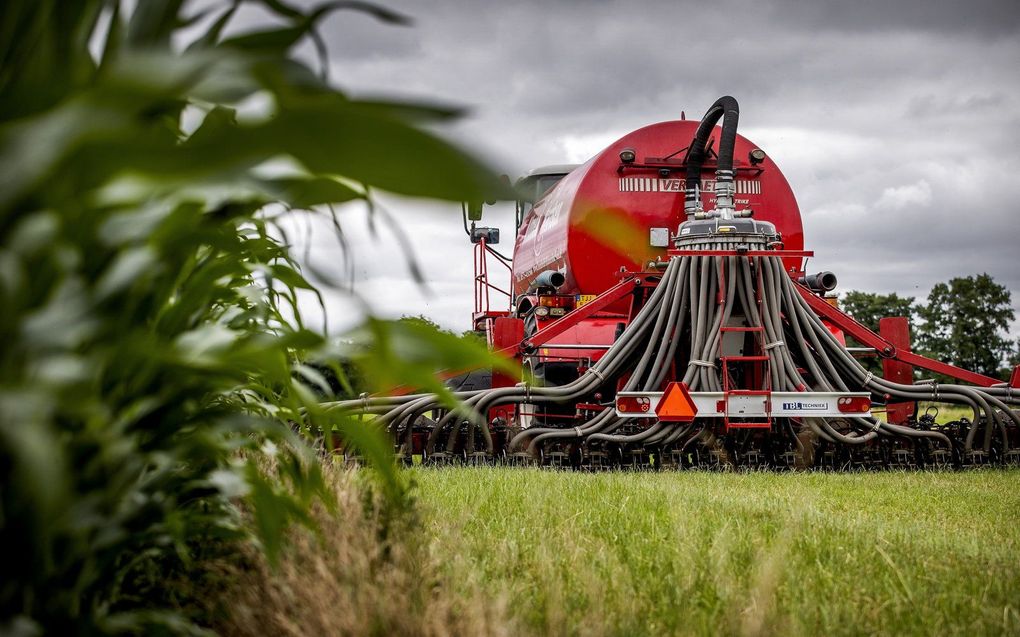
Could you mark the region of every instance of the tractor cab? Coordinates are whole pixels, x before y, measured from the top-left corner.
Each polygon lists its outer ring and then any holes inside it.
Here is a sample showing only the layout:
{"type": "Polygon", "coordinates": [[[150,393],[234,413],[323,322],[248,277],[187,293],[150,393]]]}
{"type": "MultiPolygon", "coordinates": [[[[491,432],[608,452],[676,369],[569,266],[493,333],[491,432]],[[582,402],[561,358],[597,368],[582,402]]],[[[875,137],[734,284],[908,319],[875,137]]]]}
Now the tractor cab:
{"type": "MultiPolygon", "coordinates": [[[[493,320],[510,316],[510,307],[515,304],[511,291],[490,283],[488,270],[489,256],[493,257],[501,274],[504,267],[509,276],[511,267],[509,259],[491,248],[499,241],[499,229],[477,226],[475,222],[481,220],[483,204],[465,205],[464,216],[465,228],[471,222],[468,233],[475,246],[474,262],[475,266],[475,308],[473,314],[473,329],[482,334],[489,334],[489,345],[493,344],[492,336],[493,320]],[[490,303],[491,292],[505,299],[506,307],[493,308],[490,303]]],[[[525,217],[542,197],[580,164],[555,164],[537,168],[516,180],[515,189],[518,194],[515,216],[515,230],[519,230],[525,217]]],[[[560,312],[564,308],[557,308],[551,313],[560,312]]]]}
{"type": "Polygon", "coordinates": [[[580,164],[559,164],[538,167],[516,181],[515,188],[520,195],[521,199],[518,203],[518,228],[528,210],[562,179],[580,164]]]}

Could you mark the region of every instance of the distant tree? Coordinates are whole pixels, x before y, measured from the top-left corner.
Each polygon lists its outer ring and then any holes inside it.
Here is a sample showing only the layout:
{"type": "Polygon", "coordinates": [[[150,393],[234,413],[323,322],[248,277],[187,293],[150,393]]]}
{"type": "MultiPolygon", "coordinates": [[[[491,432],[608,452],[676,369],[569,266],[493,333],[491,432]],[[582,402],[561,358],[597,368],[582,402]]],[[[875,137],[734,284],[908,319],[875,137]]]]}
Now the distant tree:
{"type": "MultiPolygon", "coordinates": [[[[912,325],[916,316],[915,297],[900,297],[895,293],[884,295],[853,290],[846,293],[841,300],[841,309],[874,332],[878,332],[880,318],[901,316],[907,317],[912,325]]],[[[881,359],[875,357],[861,358],[862,364],[871,371],[877,373],[881,371],[881,359]]],[[[862,345],[850,339],[853,345],[862,345]]]]}
{"type": "Polygon", "coordinates": [[[442,331],[449,332],[449,330],[444,330],[439,324],[422,314],[414,316],[404,315],[398,321],[413,323],[430,327],[438,331],[442,331]]]}
{"type": "Polygon", "coordinates": [[[864,292],[854,290],[846,293],[841,300],[841,306],[844,311],[873,331],[877,332],[880,318],[902,316],[906,317],[913,323],[916,313],[916,309],[914,305],[915,297],[901,297],[894,293],[886,295],[864,292]]]}
{"type": "Polygon", "coordinates": [[[925,305],[918,306],[918,315],[921,319],[920,332],[921,349],[930,357],[987,375],[998,376],[1001,372],[1002,364],[1014,354],[1013,342],[1004,335],[1015,315],[1011,307],[1011,294],[1005,287],[997,284],[988,273],[974,276],[952,278],[948,283],[938,283],[932,290],[925,305]]]}
{"type": "MultiPolygon", "coordinates": [[[[436,322],[422,314],[414,316],[405,315],[400,318],[400,321],[413,323],[430,327],[437,331],[458,335],[452,330],[443,328],[436,322]]],[[[466,330],[458,334],[462,338],[468,338],[473,339],[485,344],[486,340],[483,332],[472,330],[466,330]]]]}

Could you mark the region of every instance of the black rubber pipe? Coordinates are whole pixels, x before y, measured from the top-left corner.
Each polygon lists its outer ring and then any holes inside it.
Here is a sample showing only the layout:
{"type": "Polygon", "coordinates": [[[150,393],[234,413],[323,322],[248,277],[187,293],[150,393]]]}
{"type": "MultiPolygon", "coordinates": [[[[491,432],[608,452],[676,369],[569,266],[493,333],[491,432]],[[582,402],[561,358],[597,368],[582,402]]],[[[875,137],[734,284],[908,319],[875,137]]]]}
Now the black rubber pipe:
{"type": "Polygon", "coordinates": [[[685,162],[687,166],[686,175],[685,210],[691,205],[700,201],[700,184],[702,168],[705,158],[708,141],[717,122],[723,117],[723,125],[718,154],[717,171],[733,171],[733,157],[739,114],[738,102],[732,96],[725,96],[720,98],[710,107],[701,121],[694,137],[687,151],[685,162]]]}

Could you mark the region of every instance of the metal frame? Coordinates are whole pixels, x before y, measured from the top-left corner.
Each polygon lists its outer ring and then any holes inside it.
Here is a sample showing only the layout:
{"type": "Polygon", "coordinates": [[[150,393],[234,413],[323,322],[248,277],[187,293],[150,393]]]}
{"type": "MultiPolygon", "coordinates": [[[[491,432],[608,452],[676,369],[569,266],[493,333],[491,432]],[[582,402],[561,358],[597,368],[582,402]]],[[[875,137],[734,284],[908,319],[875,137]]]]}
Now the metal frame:
{"type": "Polygon", "coordinates": [[[667,255],[671,257],[682,256],[723,256],[756,257],[795,257],[804,258],[814,256],[814,252],[807,250],[744,250],[739,248],[730,250],[704,250],[700,249],[684,250],[675,249],[667,251],[667,255]]]}
{"type": "MultiPolygon", "coordinates": [[[[564,316],[551,323],[521,343],[521,349],[530,351],[547,344],[552,339],[578,324],[603,309],[626,297],[645,283],[643,274],[628,275],[621,282],[607,290],[586,304],[569,312],[564,316]]],[[[547,345],[551,350],[556,345],[547,345]]]]}
{"type": "MultiPolygon", "coordinates": [[[[870,401],[871,394],[867,392],[775,392],[748,394],[735,394],[727,399],[726,392],[688,392],[697,408],[697,418],[749,418],[761,418],[862,417],[869,417],[872,411],[851,412],[840,410],[838,401],[842,398],[865,398],[870,401]],[[824,405],[824,407],[813,408],[805,407],[805,403],[824,405]],[[793,403],[800,407],[792,407],[793,403]]],[[[648,412],[634,413],[616,411],[617,416],[625,418],[656,419],[655,409],[665,392],[630,391],[617,393],[617,397],[649,398],[652,402],[648,412]]],[[[739,427],[741,423],[730,423],[730,426],[739,427]]]]}
{"type": "Polygon", "coordinates": [[[897,348],[894,344],[869,329],[800,284],[796,284],[796,288],[815,313],[824,318],[864,345],[875,348],[881,357],[895,359],[905,363],[980,386],[987,387],[1002,383],[1001,379],[993,378],[897,348]]]}
{"type": "MultiPolygon", "coordinates": [[[[477,330],[477,322],[482,319],[499,317],[508,315],[509,310],[492,312],[490,302],[490,290],[494,290],[508,298],[508,308],[513,297],[511,293],[489,282],[488,277],[488,253],[493,252],[483,237],[475,244],[474,255],[474,294],[475,298],[473,318],[473,325],[477,330]]],[[[496,259],[508,272],[512,276],[512,267],[497,256],[496,259]]]]}
{"type": "MultiPolygon", "coordinates": [[[[724,426],[727,432],[730,428],[758,428],[769,429],[772,425],[771,415],[772,410],[771,399],[772,392],[769,357],[764,349],[765,330],[762,310],[763,284],[761,267],[756,269],[756,283],[755,290],[756,298],[757,326],[735,327],[720,326],[719,353],[723,383],[724,403],[724,426]],[[729,418],[731,397],[747,397],[748,396],[765,397],[763,420],[755,422],[731,422],[729,418]],[[724,336],[725,332],[752,334],[755,345],[753,354],[738,356],[724,356],[724,336]],[[752,372],[751,381],[758,380],[764,381],[764,388],[759,389],[731,387],[730,362],[746,363],[745,369],[752,372]]],[[[719,292],[721,303],[725,288],[721,280],[719,292]]],[[[745,312],[750,312],[752,308],[745,308],[745,312]]],[[[726,273],[726,267],[721,270],[726,273]]]]}

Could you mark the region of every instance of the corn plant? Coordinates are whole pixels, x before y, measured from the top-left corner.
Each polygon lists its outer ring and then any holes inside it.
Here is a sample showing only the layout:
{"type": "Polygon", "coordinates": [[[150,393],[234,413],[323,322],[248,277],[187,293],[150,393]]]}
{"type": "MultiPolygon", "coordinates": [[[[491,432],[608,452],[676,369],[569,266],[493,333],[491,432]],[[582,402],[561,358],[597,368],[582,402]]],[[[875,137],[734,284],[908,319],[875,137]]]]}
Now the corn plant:
{"type": "MultiPolygon", "coordinates": [[[[0,523],[0,632],[75,634],[197,629],[173,609],[172,594],[151,595],[144,587],[166,569],[190,565],[198,547],[243,541],[250,533],[235,504],[248,502],[256,539],[272,558],[288,523],[309,520],[308,507],[323,491],[318,469],[294,434],[310,426],[334,426],[317,407],[321,375],[303,361],[318,355],[325,337],[303,325],[295,302],[299,289],[315,292],[274,227],[278,214],[368,199],[372,188],[458,201],[487,199],[500,183],[474,159],[421,128],[422,123],[453,114],[430,106],[351,100],[291,52],[306,39],[324,46],[315,26],[334,10],[358,10],[398,25],[404,17],[362,2],[332,2],[305,10],[277,0],[253,1],[279,18],[269,30],[231,34],[230,21],[243,6],[239,1],[189,8],[183,0],[141,0],[130,12],[117,0],[7,0],[0,9],[0,523]],[[271,107],[239,117],[237,105],[256,96],[271,107]]],[[[365,438],[382,466],[389,451],[365,438]]]]}

